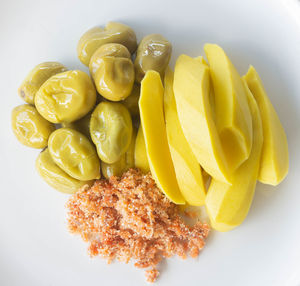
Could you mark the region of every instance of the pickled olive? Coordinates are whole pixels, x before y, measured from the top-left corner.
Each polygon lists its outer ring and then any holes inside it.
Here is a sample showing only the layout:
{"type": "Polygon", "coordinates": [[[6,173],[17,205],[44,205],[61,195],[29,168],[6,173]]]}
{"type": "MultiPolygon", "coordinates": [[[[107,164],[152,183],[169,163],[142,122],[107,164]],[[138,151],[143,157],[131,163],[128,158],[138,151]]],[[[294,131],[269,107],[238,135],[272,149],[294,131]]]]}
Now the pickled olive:
{"type": "Polygon", "coordinates": [[[124,99],[129,96],[132,90],[134,82],[134,67],[131,59],[126,58],[114,57],[110,56],[106,56],[97,59],[98,69],[93,70],[92,75],[98,92],[105,98],[112,101],[119,101],[124,99]]]}
{"type": "Polygon", "coordinates": [[[129,147],[132,135],[132,121],[129,112],[125,106],[119,103],[107,102],[101,102],[95,109],[92,114],[90,122],[90,132],[92,140],[96,146],[98,154],[101,160],[107,163],[111,164],[119,160],[129,147]]]}
{"type": "Polygon", "coordinates": [[[166,68],[170,60],[172,50],[172,46],[170,42],[165,39],[162,35],[158,34],[150,34],[143,38],[138,46],[136,58],[134,62],[135,70],[135,78],[137,82],[141,82],[147,70],[154,70],[160,73],[161,76],[163,77],[166,68]]]}
{"type": "Polygon", "coordinates": [[[37,109],[41,115],[49,121],[54,123],[71,122],[80,119],[90,111],[94,107],[96,100],[96,90],[90,77],[84,72],[77,70],[70,71],[67,71],[53,76],[46,81],[40,88],[36,94],[35,103],[37,109]]]}
{"type": "Polygon", "coordinates": [[[66,173],[60,167],[56,165],[51,156],[48,148],[44,149],[39,155],[36,160],[36,168],[40,176],[52,187],[61,192],[70,194],[74,193],[84,185],[91,185],[94,181],[81,181],[73,178],[66,173]]]}
{"type": "Polygon", "coordinates": [[[95,149],[91,142],[84,135],[77,131],[73,129],[69,128],[61,128],[53,132],[49,138],[48,146],[51,156],[56,164],[64,171],[69,175],[74,178],[80,180],[89,180],[96,179],[100,178],[100,163],[95,149]]]}
{"type": "Polygon", "coordinates": [[[124,172],[126,170],[125,155],[124,153],[117,162],[110,164],[106,163],[102,161],[101,162],[101,169],[103,176],[107,179],[108,179],[112,176],[116,176],[120,177],[124,172]]]}
{"type": "Polygon", "coordinates": [[[26,102],[30,104],[34,104],[34,101],[36,93],[44,82],[49,78],[54,75],[63,72],[67,71],[67,68],[61,64],[57,62],[45,62],[36,66],[31,70],[22,83],[18,90],[18,93],[21,98],[26,102]]]}
{"type": "Polygon", "coordinates": [[[123,45],[115,43],[108,43],[110,44],[105,44],[101,46],[101,47],[97,49],[91,58],[89,65],[89,67],[91,75],[93,75],[99,67],[99,63],[98,60],[103,57],[108,56],[126,58],[130,59],[131,57],[130,53],[127,48],[123,45]]]}
{"type": "Polygon", "coordinates": [[[48,139],[51,133],[55,130],[55,126],[42,117],[34,106],[28,104],[24,104],[14,108],[11,115],[11,119],[12,129],[15,135],[20,142],[25,145],[29,147],[36,148],[42,148],[46,147],[48,143],[48,139]]]}
{"type": "Polygon", "coordinates": [[[132,90],[131,94],[124,100],[122,102],[127,108],[129,111],[132,117],[135,118],[139,116],[139,108],[138,103],[140,95],[140,85],[135,83],[132,90]]]}
{"type": "Polygon", "coordinates": [[[91,139],[90,134],[89,127],[91,115],[92,112],[89,112],[89,113],[80,119],[76,121],[69,123],[64,122],[62,123],[62,127],[67,128],[76,129],[74,130],[78,131],[84,135],[88,138],[91,139]]]}
{"type": "Polygon", "coordinates": [[[101,164],[101,168],[103,176],[108,179],[112,176],[120,176],[125,172],[131,168],[134,168],[135,164],[134,163],[134,156],[135,148],[136,136],[137,132],[135,128],[133,128],[132,139],[127,151],[121,157],[117,162],[110,164],[106,163],[102,161],[101,164]]]}
{"type": "Polygon", "coordinates": [[[115,43],[111,43],[109,44],[105,44],[96,50],[92,57],[91,58],[89,65],[89,69],[92,76],[94,76],[96,72],[99,68],[102,62],[101,60],[102,58],[107,56],[125,58],[131,59],[131,55],[126,47],[120,44],[115,43]]]}
{"type": "Polygon", "coordinates": [[[112,22],[108,22],[104,29],[99,27],[95,27],[89,30],[83,34],[78,43],[77,47],[77,51],[78,57],[82,63],[88,66],[91,58],[95,51],[101,46],[105,44],[112,43],[118,43],[124,45],[128,49],[130,53],[134,53],[137,47],[137,42],[135,32],[128,26],[120,23],[112,22]]]}

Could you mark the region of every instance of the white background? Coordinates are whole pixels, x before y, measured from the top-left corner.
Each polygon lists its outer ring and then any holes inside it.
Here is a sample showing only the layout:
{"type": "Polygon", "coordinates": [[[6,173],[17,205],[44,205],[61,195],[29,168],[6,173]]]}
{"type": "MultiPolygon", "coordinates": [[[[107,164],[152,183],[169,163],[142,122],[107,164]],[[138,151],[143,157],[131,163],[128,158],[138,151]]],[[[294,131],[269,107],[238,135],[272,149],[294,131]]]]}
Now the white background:
{"type": "Polygon", "coordinates": [[[145,285],[143,271],[128,265],[117,263],[109,266],[99,258],[91,259],[86,255],[86,245],[77,237],[70,236],[66,229],[64,205],[68,197],[49,188],[38,176],[34,168],[34,163],[39,151],[26,148],[17,142],[10,128],[10,112],[13,107],[22,103],[17,94],[17,88],[29,70],[42,61],[59,61],[71,68],[84,68],[76,57],[76,45],[80,35],[92,26],[103,25],[110,20],[124,22],[136,30],[139,39],[149,33],[161,33],[172,42],[174,49],[172,64],[179,54],[184,53],[193,56],[203,54],[202,46],[206,42],[218,43],[223,47],[242,75],[247,71],[248,64],[253,64],[261,75],[266,88],[287,132],[290,155],[290,172],[285,181],[275,188],[258,184],[256,195],[248,217],[242,226],[228,233],[212,232],[205,248],[198,259],[181,260],[176,258],[163,263],[161,267],[163,271],[156,285],[196,285],[215,286],[222,285],[291,286],[300,285],[300,155],[299,127],[300,123],[300,27],[299,3],[295,0],[279,1],[255,0],[197,1],[187,0],[177,1],[137,0],[31,1],[0,1],[0,86],[1,106],[0,119],[1,129],[0,152],[1,195],[0,200],[0,286],[28,285],[32,286],[105,285],[145,285]]]}

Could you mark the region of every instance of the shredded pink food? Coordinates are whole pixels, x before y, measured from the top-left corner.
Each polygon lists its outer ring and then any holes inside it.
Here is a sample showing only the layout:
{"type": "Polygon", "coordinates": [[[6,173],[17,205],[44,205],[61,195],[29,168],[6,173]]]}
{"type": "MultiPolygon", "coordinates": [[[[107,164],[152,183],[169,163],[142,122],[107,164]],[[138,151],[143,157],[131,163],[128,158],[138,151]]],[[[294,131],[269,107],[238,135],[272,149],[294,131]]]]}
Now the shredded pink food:
{"type": "Polygon", "coordinates": [[[67,204],[68,214],[68,226],[71,233],[78,234],[89,244],[88,250],[91,256],[100,256],[106,259],[109,263],[115,259],[128,263],[132,258],[135,262],[135,266],[139,268],[148,268],[145,273],[148,282],[154,282],[159,274],[156,266],[162,259],[177,255],[184,259],[188,256],[197,257],[204,244],[204,240],[209,232],[209,226],[200,222],[191,227],[186,224],[179,215],[178,207],[171,202],[164,195],[157,187],[150,174],[144,175],[137,170],[131,169],[120,178],[112,177],[108,180],[97,180],[91,188],[87,187],[72,195],[67,204]]]}

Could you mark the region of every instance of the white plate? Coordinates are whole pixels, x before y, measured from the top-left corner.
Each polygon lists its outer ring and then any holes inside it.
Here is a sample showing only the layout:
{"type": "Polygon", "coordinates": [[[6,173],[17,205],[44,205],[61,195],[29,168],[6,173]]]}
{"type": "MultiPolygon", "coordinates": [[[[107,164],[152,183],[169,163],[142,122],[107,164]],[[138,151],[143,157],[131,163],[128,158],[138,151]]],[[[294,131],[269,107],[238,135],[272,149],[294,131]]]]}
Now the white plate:
{"type": "Polygon", "coordinates": [[[189,259],[185,261],[175,258],[162,264],[163,271],[156,285],[196,285],[215,286],[222,285],[291,286],[300,285],[300,172],[300,136],[300,48],[299,1],[228,0],[224,1],[209,0],[205,1],[139,0],[29,1],[0,1],[0,43],[1,118],[0,165],[1,183],[0,216],[0,285],[60,286],[71,285],[141,285],[145,284],[143,271],[136,269],[131,265],[116,263],[109,266],[99,258],[91,259],[86,255],[86,246],[78,237],[70,236],[66,230],[64,205],[68,197],[48,187],[36,173],[34,163],[39,151],[26,148],[17,142],[10,128],[10,110],[22,102],[17,95],[17,88],[28,71],[35,65],[43,61],[56,60],[65,64],[70,68],[83,68],[76,56],[76,44],[82,33],[92,26],[105,24],[108,20],[117,20],[128,24],[135,29],[139,38],[149,33],[161,33],[173,43],[174,49],[172,61],[182,52],[194,56],[203,54],[202,46],[206,42],[218,43],[224,48],[242,75],[246,72],[249,64],[253,64],[260,74],[271,99],[287,132],[290,155],[290,172],[285,181],[276,188],[259,184],[249,215],[241,227],[227,233],[212,232],[205,248],[197,260],[189,259]]]}

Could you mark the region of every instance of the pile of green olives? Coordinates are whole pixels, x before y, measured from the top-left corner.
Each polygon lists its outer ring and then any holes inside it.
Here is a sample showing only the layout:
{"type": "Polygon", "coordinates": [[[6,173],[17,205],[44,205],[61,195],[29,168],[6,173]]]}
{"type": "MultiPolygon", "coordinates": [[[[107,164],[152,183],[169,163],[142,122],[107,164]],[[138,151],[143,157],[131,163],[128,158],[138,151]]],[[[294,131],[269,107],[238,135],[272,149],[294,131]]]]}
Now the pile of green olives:
{"type": "Polygon", "coordinates": [[[139,125],[139,111],[138,104],[140,93],[140,83],[147,70],[156,70],[163,76],[169,62],[172,48],[170,43],[159,34],[146,35],[138,45],[135,33],[129,26],[114,22],[109,22],[104,28],[98,27],[93,28],[84,33],[78,42],[77,49],[78,59],[89,68],[90,75],[80,70],[70,70],[60,62],[43,62],[34,67],[28,74],[18,89],[19,97],[26,102],[14,108],[11,115],[11,124],[13,132],[20,143],[31,148],[42,149],[36,160],[36,169],[40,176],[52,187],[63,193],[74,193],[83,187],[92,185],[95,179],[103,177],[120,176],[129,169],[135,167],[135,160],[137,155],[135,151],[137,132],[139,125]]]}

